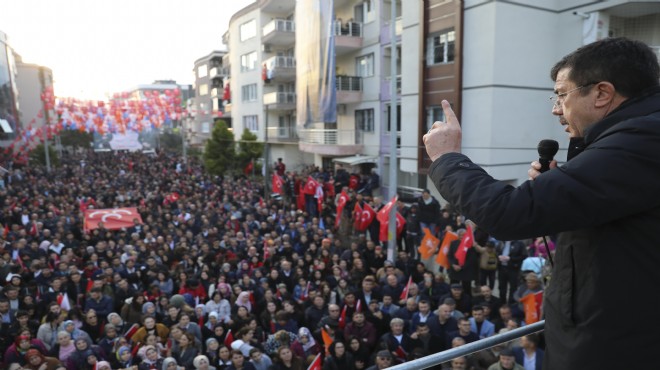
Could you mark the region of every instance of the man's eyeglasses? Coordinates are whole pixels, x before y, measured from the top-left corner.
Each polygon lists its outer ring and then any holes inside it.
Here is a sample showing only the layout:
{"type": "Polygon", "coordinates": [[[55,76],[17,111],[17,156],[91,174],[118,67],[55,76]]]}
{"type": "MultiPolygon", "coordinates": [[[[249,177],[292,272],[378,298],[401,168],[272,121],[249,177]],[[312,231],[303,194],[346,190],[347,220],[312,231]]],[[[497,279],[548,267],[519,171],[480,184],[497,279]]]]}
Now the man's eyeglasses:
{"type": "Polygon", "coordinates": [[[558,108],[562,103],[565,97],[569,94],[573,92],[577,91],[581,89],[598,83],[599,82],[591,82],[586,84],[585,84],[563,93],[557,94],[554,95],[549,98],[553,103],[553,107],[558,108]]]}

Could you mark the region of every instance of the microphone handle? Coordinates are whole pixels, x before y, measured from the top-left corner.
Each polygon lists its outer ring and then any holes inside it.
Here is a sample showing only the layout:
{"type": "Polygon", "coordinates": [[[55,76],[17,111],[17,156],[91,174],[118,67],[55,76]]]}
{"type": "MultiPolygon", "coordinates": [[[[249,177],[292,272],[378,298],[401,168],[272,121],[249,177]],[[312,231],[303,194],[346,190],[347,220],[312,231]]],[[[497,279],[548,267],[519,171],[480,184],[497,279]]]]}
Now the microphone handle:
{"type": "Polygon", "coordinates": [[[540,172],[543,173],[549,170],[550,168],[549,166],[552,159],[549,160],[544,158],[539,158],[539,162],[541,165],[541,167],[540,172]]]}

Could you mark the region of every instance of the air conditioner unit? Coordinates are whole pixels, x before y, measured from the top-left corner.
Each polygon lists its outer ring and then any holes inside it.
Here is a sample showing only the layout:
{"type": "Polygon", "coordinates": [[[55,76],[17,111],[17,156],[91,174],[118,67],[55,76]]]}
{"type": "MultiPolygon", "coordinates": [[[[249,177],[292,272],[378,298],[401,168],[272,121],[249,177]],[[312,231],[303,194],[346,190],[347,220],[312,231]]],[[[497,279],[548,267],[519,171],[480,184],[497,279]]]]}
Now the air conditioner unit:
{"type": "Polygon", "coordinates": [[[266,53],[270,53],[271,51],[271,46],[268,44],[262,44],[262,52],[266,53]]]}

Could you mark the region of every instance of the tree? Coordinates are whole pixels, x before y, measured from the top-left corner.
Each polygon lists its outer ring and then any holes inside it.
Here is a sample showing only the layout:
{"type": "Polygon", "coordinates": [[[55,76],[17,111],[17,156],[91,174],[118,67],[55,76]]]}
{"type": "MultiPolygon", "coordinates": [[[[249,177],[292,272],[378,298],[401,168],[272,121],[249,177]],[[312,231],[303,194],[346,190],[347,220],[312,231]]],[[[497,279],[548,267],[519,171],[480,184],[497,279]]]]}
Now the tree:
{"type": "MultiPolygon", "coordinates": [[[[37,163],[44,166],[46,165],[45,148],[43,144],[38,144],[29,154],[30,162],[34,164],[37,163]]],[[[57,155],[56,151],[52,145],[49,145],[48,149],[49,151],[49,158],[51,166],[55,167],[59,166],[59,158],[57,155]]]]}
{"type": "MultiPolygon", "coordinates": [[[[237,161],[240,169],[244,169],[250,162],[262,157],[264,148],[264,144],[256,142],[257,136],[245,127],[238,146],[237,161]]],[[[255,168],[255,173],[260,173],[256,167],[255,168]]],[[[256,166],[256,160],[254,165],[256,166]]]]}
{"type": "Polygon", "coordinates": [[[160,142],[161,148],[168,151],[177,152],[182,152],[182,138],[180,134],[173,132],[163,132],[160,137],[160,142]]]}
{"type": "Polygon", "coordinates": [[[206,143],[205,150],[203,157],[205,169],[212,175],[222,175],[234,169],[236,156],[235,143],[233,133],[229,130],[225,121],[220,120],[215,123],[211,137],[206,143]]]}
{"type": "Polygon", "coordinates": [[[91,133],[86,132],[82,132],[78,130],[64,130],[59,133],[60,137],[62,146],[68,146],[78,148],[90,148],[93,137],[91,133]]]}

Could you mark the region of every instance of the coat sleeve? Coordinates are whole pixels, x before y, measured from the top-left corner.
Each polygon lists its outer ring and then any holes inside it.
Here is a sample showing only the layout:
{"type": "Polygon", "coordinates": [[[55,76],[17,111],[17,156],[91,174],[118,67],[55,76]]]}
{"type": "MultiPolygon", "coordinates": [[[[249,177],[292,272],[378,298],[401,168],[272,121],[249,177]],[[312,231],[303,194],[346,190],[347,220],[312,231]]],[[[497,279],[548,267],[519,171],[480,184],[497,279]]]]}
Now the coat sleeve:
{"type": "Polygon", "coordinates": [[[639,128],[621,129],[617,133],[594,142],[583,152],[562,166],[542,174],[535,179],[515,187],[494,179],[464,155],[456,153],[445,154],[432,164],[429,173],[439,192],[462,213],[500,240],[513,240],[596,226],[648,210],[660,206],[660,199],[657,195],[657,185],[660,181],[660,153],[656,148],[660,147],[660,133],[649,132],[639,128]]]}

